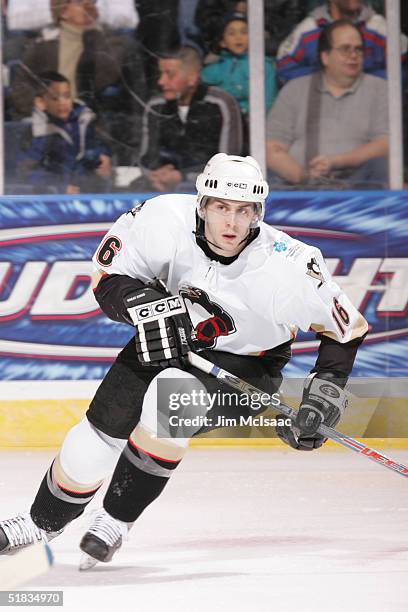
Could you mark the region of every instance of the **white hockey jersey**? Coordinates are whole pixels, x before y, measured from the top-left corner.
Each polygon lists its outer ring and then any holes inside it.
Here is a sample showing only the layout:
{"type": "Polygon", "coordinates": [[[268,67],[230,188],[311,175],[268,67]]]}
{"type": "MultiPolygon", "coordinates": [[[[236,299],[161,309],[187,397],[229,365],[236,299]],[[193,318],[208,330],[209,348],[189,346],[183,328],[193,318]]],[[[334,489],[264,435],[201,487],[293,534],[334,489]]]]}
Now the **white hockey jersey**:
{"type": "Polygon", "coordinates": [[[342,344],[362,335],[367,331],[367,323],[330,275],[319,250],[298,240],[264,223],[260,224],[260,235],[244,249],[235,261],[226,265],[208,257],[196,242],[195,195],[162,195],[149,200],[141,206],[121,216],[104,238],[93,259],[98,271],[107,274],[120,274],[146,281],[159,278],[163,280],[172,294],[179,293],[183,296],[194,326],[199,326],[212,317],[217,317],[215,327],[220,333],[208,341],[207,348],[239,354],[258,354],[273,348],[293,338],[298,328],[307,331],[311,328],[318,332],[323,332],[342,344]]]}

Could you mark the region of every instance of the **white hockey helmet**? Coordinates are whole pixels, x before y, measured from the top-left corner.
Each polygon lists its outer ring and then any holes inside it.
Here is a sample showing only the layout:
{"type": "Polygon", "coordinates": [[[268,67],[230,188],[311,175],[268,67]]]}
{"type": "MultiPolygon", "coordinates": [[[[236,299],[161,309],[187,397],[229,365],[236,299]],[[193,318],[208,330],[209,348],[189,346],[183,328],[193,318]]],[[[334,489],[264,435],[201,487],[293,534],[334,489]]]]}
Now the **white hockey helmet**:
{"type": "Polygon", "coordinates": [[[252,156],[243,157],[218,153],[208,161],[202,173],[197,177],[196,188],[198,193],[197,202],[197,213],[202,219],[202,212],[208,197],[217,197],[223,199],[256,203],[257,219],[252,227],[256,227],[263,218],[265,201],[269,191],[268,184],[263,178],[262,172],[258,163],[252,156]]]}

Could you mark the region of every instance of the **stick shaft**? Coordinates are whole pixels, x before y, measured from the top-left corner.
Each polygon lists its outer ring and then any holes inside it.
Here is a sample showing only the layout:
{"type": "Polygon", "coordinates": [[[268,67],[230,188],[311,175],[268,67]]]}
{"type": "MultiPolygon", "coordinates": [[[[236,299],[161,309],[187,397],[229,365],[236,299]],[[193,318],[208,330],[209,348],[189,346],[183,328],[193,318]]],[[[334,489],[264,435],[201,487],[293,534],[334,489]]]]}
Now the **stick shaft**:
{"type": "MultiPolygon", "coordinates": [[[[398,473],[403,476],[408,477],[408,467],[391,459],[351,437],[345,435],[332,428],[322,424],[317,431],[322,435],[345,447],[358,453],[386,468],[398,473]]],[[[249,384],[227,371],[217,366],[195,353],[189,352],[189,361],[191,365],[223,381],[232,387],[238,390],[249,394],[264,394],[264,391],[249,384]]],[[[279,412],[292,419],[296,417],[297,412],[288,406],[282,403],[277,406],[271,403],[270,407],[276,411],[279,412]]]]}

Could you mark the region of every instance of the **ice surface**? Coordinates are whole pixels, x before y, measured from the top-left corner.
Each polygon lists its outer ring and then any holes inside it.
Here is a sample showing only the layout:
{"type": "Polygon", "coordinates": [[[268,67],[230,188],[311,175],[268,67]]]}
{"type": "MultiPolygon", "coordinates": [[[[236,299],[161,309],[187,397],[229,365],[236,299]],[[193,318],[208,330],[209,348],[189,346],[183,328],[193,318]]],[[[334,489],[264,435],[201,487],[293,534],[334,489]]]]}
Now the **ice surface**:
{"type": "MultiPolygon", "coordinates": [[[[100,564],[88,573],[77,571],[80,554],[78,543],[101,500],[99,496],[85,514],[52,543],[56,564],[51,572],[23,588],[60,589],[64,591],[64,612],[99,610],[150,612],[252,611],[301,612],[408,611],[408,496],[406,479],[350,452],[327,450],[309,453],[273,449],[235,448],[193,448],[188,454],[162,495],[140,518],[131,532],[129,540],[110,564],[100,564]]],[[[36,451],[0,451],[0,516],[5,519],[29,506],[54,452],[36,451]]],[[[404,463],[408,462],[408,451],[390,450],[385,453],[404,463]]]]}

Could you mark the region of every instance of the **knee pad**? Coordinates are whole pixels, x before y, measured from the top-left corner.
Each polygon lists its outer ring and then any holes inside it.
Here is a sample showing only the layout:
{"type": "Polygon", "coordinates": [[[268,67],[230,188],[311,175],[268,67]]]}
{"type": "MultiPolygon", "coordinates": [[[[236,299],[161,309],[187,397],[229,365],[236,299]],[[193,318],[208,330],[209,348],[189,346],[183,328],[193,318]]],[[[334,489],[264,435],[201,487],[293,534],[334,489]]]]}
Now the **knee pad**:
{"type": "Polygon", "coordinates": [[[207,413],[208,403],[202,398],[206,398],[206,390],[202,382],[190,373],[176,368],[167,368],[158,374],[151,382],[144,397],[141,416],[139,423],[145,430],[156,433],[158,438],[165,438],[176,444],[182,439],[190,439],[202,426],[200,420],[207,413]],[[186,424],[189,419],[195,419],[195,424],[186,424]],[[181,401],[182,397],[192,401],[181,401]]]}
{"type": "Polygon", "coordinates": [[[160,461],[178,463],[186,454],[189,442],[189,438],[182,438],[171,440],[157,437],[155,432],[146,429],[139,423],[129,437],[129,443],[133,448],[137,450],[140,456],[146,455],[160,461]]]}
{"type": "MultiPolygon", "coordinates": [[[[158,374],[149,385],[144,398],[140,422],[129,437],[130,443],[147,453],[160,459],[172,461],[178,461],[184,456],[190,439],[202,426],[199,421],[193,426],[170,427],[169,420],[176,411],[170,407],[170,398],[179,398],[183,393],[191,396],[194,391],[198,393],[202,391],[206,392],[204,385],[193,375],[185,371],[174,368],[167,368],[158,374]]],[[[177,420],[191,419],[205,413],[207,409],[205,405],[181,406],[177,420]]]]}
{"type": "Polygon", "coordinates": [[[126,440],[111,438],[94,427],[85,416],[82,421],[71,429],[66,436],[55,465],[55,476],[58,482],[61,478],[65,481],[67,479],[77,484],[80,483],[93,486],[103,480],[114,468],[122,450],[126,444],[126,440]]]}

